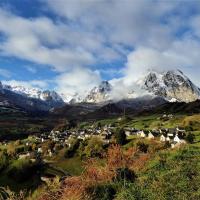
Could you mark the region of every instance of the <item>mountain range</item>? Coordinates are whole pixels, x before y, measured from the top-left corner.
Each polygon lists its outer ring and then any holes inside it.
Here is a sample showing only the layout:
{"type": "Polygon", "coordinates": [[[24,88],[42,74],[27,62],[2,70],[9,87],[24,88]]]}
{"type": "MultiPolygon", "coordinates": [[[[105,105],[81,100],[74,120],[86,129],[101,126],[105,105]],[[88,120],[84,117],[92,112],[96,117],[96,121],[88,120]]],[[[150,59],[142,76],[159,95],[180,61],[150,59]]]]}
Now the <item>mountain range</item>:
{"type": "MultiPolygon", "coordinates": [[[[200,95],[200,89],[186,76],[185,76],[183,72],[179,70],[172,70],[161,72],[157,72],[151,70],[144,76],[135,81],[130,91],[129,91],[119,99],[116,100],[113,94],[116,86],[113,85],[107,81],[103,81],[100,85],[95,87],[87,94],[85,98],[82,99],[82,102],[93,103],[99,103],[114,102],[128,99],[132,99],[144,96],[161,97],[168,101],[172,102],[176,101],[177,102],[184,102],[188,103],[199,99],[200,95]],[[138,95],[138,90],[140,92],[138,95]]],[[[74,98],[73,102],[81,102],[75,99],[74,98]]],[[[126,91],[128,90],[123,90],[126,91]]]]}
{"type": "Polygon", "coordinates": [[[162,101],[177,102],[192,102],[200,98],[200,90],[184,73],[179,70],[172,70],[161,72],[151,70],[147,72],[145,76],[139,78],[134,84],[133,88],[119,99],[116,100],[113,95],[113,90],[114,92],[116,86],[112,84],[108,81],[102,81],[101,84],[95,87],[88,92],[85,97],[81,97],[76,93],[72,99],[62,94],[58,94],[57,92],[48,90],[42,91],[38,89],[32,88],[28,88],[21,86],[13,86],[2,84],[0,81],[0,105],[14,105],[30,111],[49,111],[53,109],[62,107],[66,105],[87,104],[96,104],[100,107],[108,104],[115,103],[124,107],[134,107],[135,111],[139,106],[139,104],[143,104],[143,107],[148,106],[155,106],[156,102],[160,105],[162,101]],[[137,96],[135,88],[136,87],[142,91],[145,91],[143,95],[137,96]],[[153,105],[152,103],[152,99],[157,99],[153,105]]]}

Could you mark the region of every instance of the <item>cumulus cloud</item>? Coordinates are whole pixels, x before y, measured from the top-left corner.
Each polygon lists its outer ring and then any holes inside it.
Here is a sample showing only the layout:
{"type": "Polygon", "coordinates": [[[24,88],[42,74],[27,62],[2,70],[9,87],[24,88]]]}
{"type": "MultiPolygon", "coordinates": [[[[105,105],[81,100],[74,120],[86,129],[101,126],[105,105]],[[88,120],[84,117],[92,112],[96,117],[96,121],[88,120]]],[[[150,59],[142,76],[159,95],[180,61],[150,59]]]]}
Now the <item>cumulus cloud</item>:
{"type": "Polygon", "coordinates": [[[179,69],[183,71],[188,71],[188,68],[193,70],[194,71],[199,69],[200,63],[199,57],[200,55],[199,48],[200,50],[200,42],[195,41],[190,38],[185,38],[182,40],[177,40],[173,42],[169,48],[163,51],[159,51],[155,49],[151,48],[139,48],[129,54],[128,57],[125,70],[124,71],[127,84],[128,83],[134,81],[135,81],[139,78],[149,69],[151,69],[156,70],[161,72],[167,70],[175,69],[179,69]]]}
{"type": "Polygon", "coordinates": [[[55,1],[47,0],[46,1],[50,8],[57,14],[70,20],[75,23],[78,23],[84,31],[85,30],[90,31],[98,33],[99,30],[105,39],[106,37],[108,42],[111,44],[115,43],[119,44],[121,43],[132,47],[139,44],[144,45],[148,43],[150,45],[162,47],[167,45],[169,40],[171,40],[171,34],[173,30],[170,29],[167,24],[158,23],[159,19],[170,11],[176,8],[177,3],[172,3],[165,1],[155,1],[137,0],[133,1],[129,0],[120,1],[116,0],[109,1],[105,0],[97,1],[84,1],[78,0],[66,2],[65,0],[59,0],[55,1]],[[159,38],[161,43],[154,43],[159,38]]]}
{"type": "Polygon", "coordinates": [[[73,96],[75,90],[80,96],[84,96],[87,95],[87,91],[100,83],[101,80],[100,75],[98,71],[92,71],[88,69],[84,68],[75,68],[68,72],[62,74],[58,76],[55,80],[57,84],[57,88],[60,93],[64,93],[66,95],[73,96]]]}
{"type": "Polygon", "coordinates": [[[179,68],[193,77],[196,83],[199,83],[198,78],[195,72],[199,70],[200,44],[199,38],[200,36],[199,21],[200,15],[200,2],[196,1],[178,1],[174,2],[168,1],[148,0],[113,0],[109,1],[105,0],[97,1],[67,0],[40,0],[49,12],[54,12],[55,17],[51,17],[43,12],[39,17],[27,18],[20,16],[2,8],[0,10],[0,32],[3,37],[0,41],[0,56],[14,57],[36,63],[55,71],[58,75],[53,81],[56,85],[56,89],[64,93],[72,93],[77,92],[84,96],[86,90],[99,83],[102,78],[107,72],[121,75],[120,79],[114,79],[110,81],[117,86],[113,95],[122,96],[134,87],[133,82],[147,70],[152,68],[158,70],[179,68]],[[104,66],[109,63],[115,64],[118,61],[125,64],[119,72],[104,66]]]}

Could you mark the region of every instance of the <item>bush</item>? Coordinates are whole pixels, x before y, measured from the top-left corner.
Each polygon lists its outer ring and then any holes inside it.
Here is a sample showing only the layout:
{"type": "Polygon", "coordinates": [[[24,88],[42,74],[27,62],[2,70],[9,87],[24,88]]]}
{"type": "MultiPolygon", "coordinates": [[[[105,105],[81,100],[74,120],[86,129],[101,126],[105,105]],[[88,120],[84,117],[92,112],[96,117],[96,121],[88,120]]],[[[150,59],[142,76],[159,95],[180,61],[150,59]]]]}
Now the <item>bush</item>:
{"type": "Polygon", "coordinates": [[[20,146],[16,148],[15,151],[17,154],[21,153],[25,151],[25,147],[24,146],[20,146]]]}
{"type": "Polygon", "coordinates": [[[65,152],[65,158],[69,158],[73,157],[76,152],[77,149],[79,148],[80,142],[78,139],[71,139],[70,142],[70,147],[67,148],[65,152]]]}
{"type": "Polygon", "coordinates": [[[24,159],[20,159],[22,160],[17,160],[13,161],[13,162],[9,167],[8,172],[8,176],[14,179],[19,182],[21,182],[25,181],[34,175],[38,168],[36,167],[38,167],[36,163],[34,163],[30,160],[24,159]]]}
{"type": "Polygon", "coordinates": [[[147,153],[149,145],[144,143],[145,142],[139,142],[135,145],[137,145],[137,149],[142,152],[145,153],[147,153]]]}
{"type": "Polygon", "coordinates": [[[8,155],[4,152],[0,152],[0,170],[1,172],[4,168],[5,170],[5,166],[6,168],[9,162],[9,160],[8,155]]]}
{"type": "Polygon", "coordinates": [[[99,185],[88,188],[88,191],[86,191],[90,194],[92,194],[92,199],[97,200],[113,200],[116,193],[115,188],[114,189],[113,185],[109,184],[103,184],[105,185],[101,184],[103,185],[99,185]]]}
{"type": "Polygon", "coordinates": [[[116,170],[117,174],[116,176],[116,180],[120,182],[120,181],[124,180],[122,181],[133,182],[134,182],[137,176],[135,175],[137,174],[133,173],[135,172],[127,168],[120,168],[116,170]]]}
{"type": "Polygon", "coordinates": [[[171,145],[169,141],[165,141],[164,145],[164,149],[167,149],[171,147],[171,145]]]}
{"type": "Polygon", "coordinates": [[[186,141],[192,144],[194,142],[195,136],[195,135],[191,133],[188,133],[187,137],[186,135],[186,141]]]}
{"type": "Polygon", "coordinates": [[[120,129],[116,131],[116,135],[115,136],[117,144],[124,145],[125,144],[127,140],[126,139],[126,135],[124,129],[120,129]]]}
{"type": "Polygon", "coordinates": [[[193,127],[194,126],[190,125],[186,127],[185,130],[188,131],[193,131],[193,127]]]}
{"type": "Polygon", "coordinates": [[[84,152],[87,157],[101,157],[103,152],[104,152],[103,143],[103,141],[98,137],[92,137],[92,138],[88,140],[88,144],[85,148],[84,152]]]}
{"type": "Polygon", "coordinates": [[[159,162],[157,166],[158,170],[165,169],[166,168],[167,160],[167,154],[163,153],[160,153],[159,156],[159,162]]]}

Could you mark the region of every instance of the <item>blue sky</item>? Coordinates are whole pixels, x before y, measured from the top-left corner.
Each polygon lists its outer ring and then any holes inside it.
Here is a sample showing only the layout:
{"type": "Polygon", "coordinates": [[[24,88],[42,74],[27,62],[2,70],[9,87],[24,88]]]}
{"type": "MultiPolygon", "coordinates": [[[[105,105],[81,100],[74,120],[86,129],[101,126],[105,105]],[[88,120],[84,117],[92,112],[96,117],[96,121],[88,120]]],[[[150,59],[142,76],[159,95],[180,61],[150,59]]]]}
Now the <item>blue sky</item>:
{"type": "Polygon", "coordinates": [[[198,0],[125,0],[54,0],[0,0],[0,80],[5,83],[16,85],[24,85],[30,87],[37,87],[43,89],[53,89],[65,94],[82,93],[98,84],[103,80],[110,80],[112,84],[117,84],[124,87],[131,87],[132,83],[143,75],[147,69],[152,68],[156,70],[179,69],[192,79],[196,84],[200,85],[198,74],[200,73],[200,1],[198,0]]]}

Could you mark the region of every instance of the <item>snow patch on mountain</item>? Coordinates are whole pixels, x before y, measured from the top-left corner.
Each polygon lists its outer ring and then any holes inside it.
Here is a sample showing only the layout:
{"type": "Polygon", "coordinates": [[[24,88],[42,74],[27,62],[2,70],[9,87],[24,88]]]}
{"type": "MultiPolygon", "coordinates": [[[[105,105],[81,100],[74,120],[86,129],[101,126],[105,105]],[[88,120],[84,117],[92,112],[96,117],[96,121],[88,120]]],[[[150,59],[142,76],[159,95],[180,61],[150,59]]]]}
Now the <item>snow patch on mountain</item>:
{"type": "Polygon", "coordinates": [[[29,88],[21,86],[14,86],[6,85],[2,85],[2,87],[4,90],[8,90],[20,95],[23,95],[24,97],[38,99],[44,101],[48,101],[63,102],[63,101],[60,95],[59,95],[54,91],[50,91],[48,90],[42,91],[36,88],[29,88]]]}
{"type": "Polygon", "coordinates": [[[108,101],[112,98],[111,97],[112,85],[107,81],[102,81],[100,85],[93,88],[86,97],[83,101],[85,102],[92,103],[98,103],[108,101]]]}
{"type": "Polygon", "coordinates": [[[158,96],[164,97],[166,99],[173,102],[175,101],[186,102],[190,102],[199,99],[200,93],[200,92],[199,88],[192,83],[188,77],[183,74],[184,73],[179,70],[168,70],[170,71],[165,71],[160,73],[156,71],[150,71],[143,79],[139,81],[140,85],[149,92],[158,96]]]}

